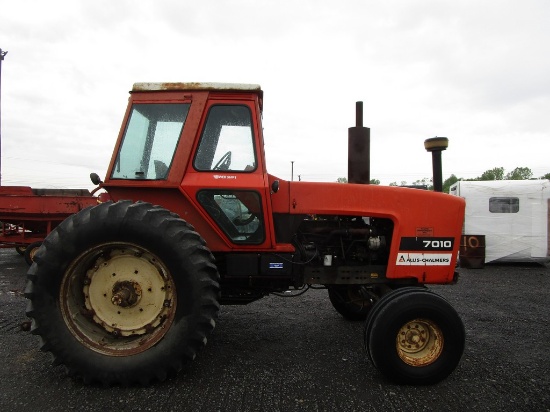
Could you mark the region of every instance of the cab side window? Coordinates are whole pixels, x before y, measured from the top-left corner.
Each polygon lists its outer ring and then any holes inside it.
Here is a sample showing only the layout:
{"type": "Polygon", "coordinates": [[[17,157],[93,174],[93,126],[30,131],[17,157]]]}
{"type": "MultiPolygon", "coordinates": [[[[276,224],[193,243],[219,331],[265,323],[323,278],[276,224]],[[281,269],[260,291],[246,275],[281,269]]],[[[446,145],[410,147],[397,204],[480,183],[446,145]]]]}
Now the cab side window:
{"type": "Polygon", "coordinates": [[[265,238],[263,226],[263,220],[261,202],[259,194],[253,191],[235,190],[215,190],[203,190],[197,193],[198,200],[210,216],[215,220],[218,225],[234,243],[253,244],[259,244],[263,242],[265,238]]]}
{"type": "Polygon", "coordinates": [[[246,172],[255,170],[257,165],[253,142],[253,133],[251,111],[246,105],[215,105],[210,108],[194,161],[194,168],[199,171],[227,171],[246,172]]]}

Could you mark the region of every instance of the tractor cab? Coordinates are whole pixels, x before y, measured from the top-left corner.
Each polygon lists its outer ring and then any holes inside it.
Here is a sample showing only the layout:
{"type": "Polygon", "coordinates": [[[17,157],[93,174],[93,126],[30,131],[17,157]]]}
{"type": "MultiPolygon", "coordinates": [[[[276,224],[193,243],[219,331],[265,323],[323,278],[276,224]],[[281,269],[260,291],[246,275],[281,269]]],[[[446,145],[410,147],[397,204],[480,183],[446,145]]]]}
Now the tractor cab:
{"type": "Polygon", "coordinates": [[[148,200],[162,204],[170,201],[170,196],[161,197],[157,194],[155,200],[144,196],[143,188],[165,188],[172,192],[177,188],[189,197],[174,210],[182,214],[189,213],[192,208],[211,221],[214,233],[211,242],[226,248],[245,247],[249,245],[272,248],[275,240],[270,235],[271,221],[268,210],[270,206],[261,132],[261,115],[262,93],[259,85],[224,84],[218,83],[136,83],[133,88],[123,128],[104,185],[114,199],[130,194],[131,198],[138,200],[131,192],[133,188],[139,188],[139,200],[148,200]]]}

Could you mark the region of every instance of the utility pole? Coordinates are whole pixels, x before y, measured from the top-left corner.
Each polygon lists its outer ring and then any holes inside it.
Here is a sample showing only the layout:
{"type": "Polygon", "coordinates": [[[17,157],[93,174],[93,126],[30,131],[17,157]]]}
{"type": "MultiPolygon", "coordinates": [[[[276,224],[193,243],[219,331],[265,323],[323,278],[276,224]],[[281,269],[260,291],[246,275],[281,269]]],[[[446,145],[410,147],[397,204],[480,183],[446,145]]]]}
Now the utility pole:
{"type": "Polygon", "coordinates": [[[1,138],[1,78],[2,60],[3,62],[5,56],[8,52],[7,51],[3,51],[0,47],[0,187],[1,185],[1,138]]]}

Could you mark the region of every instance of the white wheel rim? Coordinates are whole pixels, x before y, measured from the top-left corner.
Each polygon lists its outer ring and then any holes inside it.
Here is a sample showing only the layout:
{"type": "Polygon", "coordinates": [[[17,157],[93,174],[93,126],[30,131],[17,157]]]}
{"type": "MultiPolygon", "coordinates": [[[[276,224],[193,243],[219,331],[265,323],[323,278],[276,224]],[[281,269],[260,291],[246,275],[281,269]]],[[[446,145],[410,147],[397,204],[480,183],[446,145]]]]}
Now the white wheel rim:
{"type": "Polygon", "coordinates": [[[126,356],[142,352],[153,346],[165,335],[174,319],[177,305],[175,284],[169,271],[160,259],[150,252],[136,245],[116,242],[100,245],[86,251],[76,258],[65,272],[60,291],[60,301],[63,318],[72,334],[83,344],[96,352],[117,356],[126,356]]]}
{"type": "Polygon", "coordinates": [[[112,251],[109,261],[99,258],[93,268],[86,273],[86,283],[83,289],[85,297],[86,308],[94,313],[93,320],[109,332],[126,336],[145,334],[148,329],[156,328],[168,314],[173,296],[171,287],[161,275],[155,265],[151,263],[154,259],[153,255],[144,254],[138,257],[122,249],[112,251]]]}

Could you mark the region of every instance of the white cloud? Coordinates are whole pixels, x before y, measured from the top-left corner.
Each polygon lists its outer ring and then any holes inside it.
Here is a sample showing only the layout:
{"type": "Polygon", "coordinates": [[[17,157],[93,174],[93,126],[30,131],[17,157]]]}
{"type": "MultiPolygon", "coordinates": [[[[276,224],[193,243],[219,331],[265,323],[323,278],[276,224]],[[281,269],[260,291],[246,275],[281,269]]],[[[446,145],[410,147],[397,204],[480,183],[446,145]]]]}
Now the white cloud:
{"type": "Polygon", "coordinates": [[[355,101],[364,100],[366,126],[371,127],[371,175],[384,183],[416,180],[431,176],[431,159],[422,146],[425,139],[441,134],[450,138],[449,149],[443,154],[444,176],[476,177],[489,168],[501,166],[508,170],[521,166],[530,167],[537,176],[550,172],[547,113],[550,106],[550,57],[547,52],[550,34],[546,27],[550,17],[550,5],[546,0],[504,1],[341,1],[204,1],[198,4],[178,1],[19,1],[0,0],[0,47],[9,51],[2,68],[2,185],[23,184],[39,187],[91,187],[87,176],[92,170],[105,175],[132,83],[139,81],[210,81],[260,83],[265,91],[264,127],[269,172],[290,179],[290,160],[294,160],[295,175],[308,179],[333,181],[347,174],[347,128],[355,124],[355,101]]]}

